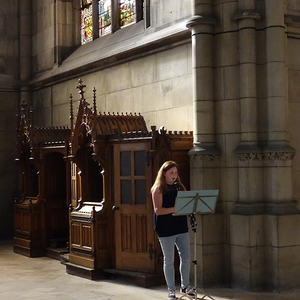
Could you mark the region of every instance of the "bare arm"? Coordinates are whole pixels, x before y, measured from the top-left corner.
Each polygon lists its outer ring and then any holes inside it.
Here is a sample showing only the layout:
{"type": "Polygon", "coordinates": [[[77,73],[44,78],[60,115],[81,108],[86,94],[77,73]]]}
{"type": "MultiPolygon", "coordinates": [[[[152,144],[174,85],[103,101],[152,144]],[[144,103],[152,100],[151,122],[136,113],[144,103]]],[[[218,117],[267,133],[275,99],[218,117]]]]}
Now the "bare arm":
{"type": "Polygon", "coordinates": [[[161,191],[157,188],[153,191],[152,195],[152,199],[153,203],[154,211],[156,214],[157,215],[164,215],[174,213],[175,211],[174,207],[167,208],[163,208],[162,205],[163,199],[161,191]]]}

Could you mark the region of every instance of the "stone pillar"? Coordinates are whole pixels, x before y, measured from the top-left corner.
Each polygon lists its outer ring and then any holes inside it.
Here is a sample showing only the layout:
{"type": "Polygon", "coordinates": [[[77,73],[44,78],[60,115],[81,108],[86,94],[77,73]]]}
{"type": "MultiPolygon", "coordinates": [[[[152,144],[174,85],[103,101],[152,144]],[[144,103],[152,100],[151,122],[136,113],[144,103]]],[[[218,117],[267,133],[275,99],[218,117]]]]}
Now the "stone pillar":
{"type": "MultiPolygon", "coordinates": [[[[80,45],[80,41],[77,30],[80,28],[80,16],[80,1],[75,2],[72,0],[56,0],[55,3],[55,46],[55,63],[61,64],[63,60],[67,57],[76,46],[80,45]]],[[[95,0],[92,5],[94,6],[96,5],[95,0]]]]}
{"type": "Polygon", "coordinates": [[[29,106],[31,103],[31,95],[29,87],[29,82],[31,78],[32,72],[31,66],[32,48],[32,17],[31,13],[32,9],[31,0],[21,0],[20,3],[20,23],[19,32],[20,48],[19,46],[20,52],[20,73],[19,75],[21,83],[20,92],[20,103],[25,103],[29,106]]]}
{"type": "MultiPolygon", "coordinates": [[[[187,27],[191,29],[192,35],[192,65],[193,85],[194,137],[194,146],[189,153],[192,160],[199,158],[210,161],[214,161],[219,152],[216,146],[215,135],[214,90],[213,57],[214,50],[213,46],[214,40],[214,27],[215,19],[211,16],[212,4],[201,4],[202,1],[194,0],[194,16],[187,22],[187,27]]],[[[215,180],[214,175],[208,177],[203,174],[199,177],[201,171],[198,169],[203,167],[201,162],[201,166],[196,167],[199,164],[192,164],[191,168],[192,170],[191,182],[192,186],[201,186],[204,188],[209,188],[209,185],[216,186],[216,182],[211,183],[211,180],[215,180]],[[197,176],[193,176],[193,172],[197,172],[197,176]]],[[[210,3],[210,1],[205,2],[210,3]]]]}
{"type": "Polygon", "coordinates": [[[280,0],[265,0],[266,36],[266,88],[267,92],[265,117],[267,121],[264,128],[266,129],[264,150],[265,156],[265,192],[266,204],[269,212],[278,213],[295,212],[295,202],[292,201],[293,196],[292,187],[292,177],[291,168],[294,149],[289,145],[288,136],[288,123],[287,125],[288,110],[287,75],[286,54],[286,49],[287,39],[285,31],[284,14],[284,3],[280,0]]]}
{"type": "Polygon", "coordinates": [[[265,230],[266,285],[273,289],[293,288],[299,286],[300,282],[300,217],[299,213],[296,209],[292,187],[292,165],[294,153],[294,149],[289,145],[288,136],[288,124],[287,59],[287,52],[286,48],[287,42],[284,19],[285,9],[285,5],[284,1],[278,0],[265,0],[265,15],[266,57],[266,90],[267,92],[265,117],[267,121],[264,129],[266,130],[265,139],[266,141],[263,149],[264,169],[264,194],[266,215],[264,220],[265,230]]]}
{"type": "Polygon", "coordinates": [[[0,142],[0,164],[2,172],[0,172],[0,240],[7,239],[11,239],[13,234],[13,200],[16,195],[17,190],[16,167],[14,163],[16,143],[16,109],[19,95],[18,84],[19,61],[18,57],[19,43],[18,27],[19,1],[5,1],[1,3],[0,16],[0,47],[1,51],[0,60],[0,142]]]}
{"type": "Polygon", "coordinates": [[[236,152],[239,158],[239,197],[235,207],[234,214],[230,216],[230,230],[232,285],[250,289],[260,289],[265,288],[276,289],[293,288],[299,286],[300,258],[300,216],[296,210],[296,204],[293,200],[292,181],[292,161],[295,150],[289,145],[288,136],[287,112],[288,108],[286,52],[286,37],[284,19],[284,3],[280,0],[265,0],[264,20],[265,36],[265,44],[260,44],[261,49],[265,45],[265,82],[259,84],[266,90],[266,97],[263,104],[257,105],[256,96],[257,90],[256,86],[255,47],[255,21],[260,17],[255,10],[255,1],[249,0],[240,0],[238,12],[235,17],[239,27],[240,75],[241,140],[236,152]],[[251,115],[256,121],[259,114],[260,118],[257,123],[249,119],[251,115]]]}
{"type": "Polygon", "coordinates": [[[240,0],[237,13],[235,14],[234,19],[238,24],[239,46],[239,50],[240,88],[240,126],[241,130],[240,137],[240,143],[236,151],[239,157],[239,198],[236,207],[236,211],[246,213],[256,213],[262,210],[263,173],[262,168],[262,162],[255,159],[258,152],[260,152],[257,142],[258,134],[258,118],[257,99],[256,76],[256,20],[260,19],[260,15],[255,10],[255,0],[240,0]]]}
{"type": "MultiPolygon", "coordinates": [[[[194,121],[194,147],[189,151],[191,172],[191,189],[217,189],[219,185],[219,172],[218,168],[219,160],[219,152],[216,146],[215,131],[214,85],[214,70],[213,66],[214,54],[214,30],[215,20],[212,15],[213,1],[209,0],[206,1],[198,0],[193,1],[193,17],[188,21],[187,26],[191,30],[192,36],[192,58],[194,121]]],[[[197,218],[198,228],[197,240],[198,280],[199,278],[198,286],[204,286],[218,284],[224,282],[224,265],[223,214],[219,214],[203,216],[197,218]]]]}
{"type": "Polygon", "coordinates": [[[260,151],[258,145],[258,113],[256,79],[256,22],[260,17],[255,6],[255,0],[239,0],[238,5],[238,9],[234,17],[234,21],[236,21],[238,26],[238,38],[240,81],[239,91],[240,105],[240,143],[236,150],[239,159],[238,166],[238,190],[239,188],[238,198],[234,210],[234,214],[230,216],[230,253],[232,285],[249,289],[262,288],[264,283],[264,250],[263,217],[261,214],[264,208],[263,199],[263,161],[256,158],[260,151]]]}

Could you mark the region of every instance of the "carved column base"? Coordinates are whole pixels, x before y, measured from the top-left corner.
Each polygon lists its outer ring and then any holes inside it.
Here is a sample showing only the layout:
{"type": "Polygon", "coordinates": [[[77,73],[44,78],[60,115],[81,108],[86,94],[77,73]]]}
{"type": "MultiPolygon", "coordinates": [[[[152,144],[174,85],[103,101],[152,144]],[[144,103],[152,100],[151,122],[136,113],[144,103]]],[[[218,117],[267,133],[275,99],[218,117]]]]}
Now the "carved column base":
{"type": "Polygon", "coordinates": [[[230,257],[232,280],[231,285],[235,287],[253,290],[257,290],[268,289],[272,291],[298,287],[300,283],[299,275],[300,267],[300,214],[284,215],[260,214],[262,215],[242,215],[234,214],[230,216],[230,257]]]}

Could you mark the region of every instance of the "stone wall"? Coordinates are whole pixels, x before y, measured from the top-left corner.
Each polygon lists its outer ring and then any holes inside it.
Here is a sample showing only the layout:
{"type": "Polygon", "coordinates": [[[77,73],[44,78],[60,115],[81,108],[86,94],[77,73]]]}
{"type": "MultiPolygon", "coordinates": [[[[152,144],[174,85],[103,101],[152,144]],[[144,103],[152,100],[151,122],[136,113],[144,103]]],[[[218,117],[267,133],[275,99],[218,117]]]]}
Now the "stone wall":
{"type": "Polygon", "coordinates": [[[191,152],[191,184],[193,189],[220,188],[220,194],[216,215],[199,217],[200,231],[198,238],[200,284],[204,286],[224,283],[234,287],[240,287],[250,289],[281,289],[299,286],[300,259],[299,250],[299,222],[300,216],[294,201],[299,199],[298,168],[299,137],[297,123],[299,110],[297,104],[299,93],[297,82],[298,73],[299,5],[297,1],[266,0],[207,1],[195,0],[193,8],[194,17],[189,23],[192,33],[194,92],[195,119],[194,134],[195,145],[191,152]]]}
{"type": "Polygon", "coordinates": [[[190,16],[191,11],[191,7],[192,1],[188,0],[175,1],[173,0],[166,0],[162,1],[158,0],[150,0],[150,8],[151,26],[157,27],[161,27],[187,17],[190,16]]]}
{"type": "MultiPolygon", "coordinates": [[[[132,112],[141,113],[145,118],[148,128],[152,125],[163,126],[168,130],[192,130],[192,91],[191,68],[191,47],[188,41],[168,41],[167,33],[160,33],[160,28],[174,25],[176,32],[184,32],[188,36],[188,31],[183,24],[180,28],[175,24],[190,15],[190,1],[150,1],[150,9],[151,23],[147,31],[143,23],[128,27],[108,36],[96,40],[79,48],[57,67],[54,50],[59,47],[57,39],[64,30],[62,25],[55,35],[52,15],[56,8],[49,1],[34,1],[33,17],[35,21],[33,27],[33,83],[34,123],[41,126],[60,125],[64,126],[69,124],[69,95],[73,93],[74,101],[78,100],[76,88],[78,78],[82,78],[87,86],[86,91],[86,98],[91,104],[93,86],[97,91],[97,100],[98,110],[104,112],[132,112]],[[154,43],[159,39],[165,39],[164,46],[154,52],[152,47],[136,53],[135,47],[143,46],[142,39],[146,39],[152,34],[154,43]],[[120,61],[115,57],[111,60],[116,61],[113,65],[106,62],[112,53],[118,54],[124,52],[124,48],[132,57],[127,54],[120,61]],[[48,80],[46,88],[42,80],[48,80]],[[101,65],[100,71],[96,65],[101,65]],[[92,66],[87,72],[88,65],[92,66]],[[64,76],[67,71],[68,75],[64,76]]],[[[70,15],[73,9],[70,5],[71,1],[57,1],[59,5],[69,5],[62,8],[70,15]]],[[[65,12],[60,12],[57,17],[60,24],[65,12]]]]}
{"type": "MultiPolygon", "coordinates": [[[[300,138],[299,133],[300,97],[300,4],[298,0],[176,0],[150,1],[150,28],[147,19],[78,48],[78,0],[33,0],[32,13],[32,27],[21,26],[20,38],[22,45],[18,46],[18,24],[27,24],[23,8],[17,23],[18,2],[30,4],[32,0],[22,0],[3,5],[0,14],[0,85],[0,135],[1,139],[0,152],[1,168],[0,179],[0,210],[1,224],[7,224],[11,218],[11,203],[15,180],[12,163],[14,146],[14,111],[18,101],[18,58],[21,57],[20,76],[22,82],[21,99],[28,103],[32,97],[34,108],[34,124],[41,126],[69,126],[69,96],[73,95],[75,110],[78,104],[77,81],[80,77],[87,86],[85,95],[88,102],[92,103],[92,89],[96,87],[98,112],[134,112],[143,114],[149,130],[151,125],[163,126],[168,130],[194,130],[195,147],[191,151],[191,185],[193,189],[219,188],[220,194],[216,215],[199,217],[198,250],[199,285],[226,285],[251,289],[279,289],[299,287],[300,254],[300,184],[300,138]],[[188,22],[192,34],[184,27],[191,14],[198,16],[188,22]],[[32,95],[25,83],[31,80],[32,95]],[[32,55],[29,49],[32,41],[32,55]]],[[[0,230],[0,238],[10,234],[0,230]]]]}
{"type": "Polygon", "coordinates": [[[18,21],[18,0],[12,0],[1,4],[0,15],[0,104],[0,239],[7,239],[12,237],[13,227],[13,216],[12,211],[13,205],[13,198],[16,192],[16,167],[14,162],[16,141],[15,138],[16,122],[15,117],[18,100],[17,78],[19,70],[18,59],[19,52],[18,31],[19,24],[18,21]]]}
{"type": "Polygon", "coordinates": [[[299,184],[300,180],[300,144],[299,125],[300,103],[300,60],[299,56],[300,46],[300,27],[299,23],[300,17],[300,3],[297,1],[289,1],[287,7],[287,14],[289,23],[287,27],[288,42],[287,45],[288,84],[289,106],[289,123],[291,144],[296,150],[293,166],[293,184],[294,196],[298,203],[298,207],[300,210],[300,188],[299,184]],[[298,23],[296,21],[298,17],[298,23]]]}
{"type": "MultiPolygon", "coordinates": [[[[192,113],[192,99],[191,66],[190,62],[191,56],[191,52],[190,45],[183,45],[171,50],[152,55],[87,75],[80,76],[87,86],[86,91],[86,98],[89,103],[92,103],[92,91],[95,86],[97,93],[97,101],[98,111],[105,112],[133,112],[140,113],[144,116],[149,130],[151,125],[162,126],[169,130],[192,130],[192,120],[190,116],[192,113]]],[[[58,125],[64,126],[69,125],[69,97],[72,92],[75,101],[79,99],[76,88],[77,80],[73,79],[56,85],[38,90],[33,94],[36,107],[35,114],[35,123],[43,126],[58,125]]]]}

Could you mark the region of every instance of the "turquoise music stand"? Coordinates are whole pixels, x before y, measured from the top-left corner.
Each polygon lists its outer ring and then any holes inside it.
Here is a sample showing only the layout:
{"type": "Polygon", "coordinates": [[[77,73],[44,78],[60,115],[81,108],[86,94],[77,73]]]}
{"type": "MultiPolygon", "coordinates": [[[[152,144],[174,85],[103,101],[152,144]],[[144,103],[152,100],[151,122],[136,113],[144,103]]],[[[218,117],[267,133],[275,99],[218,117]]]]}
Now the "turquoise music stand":
{"type": "Polygon", "coordinates": [[[212,214],[215,212],[217,199],[219,192],[218,190],[194,190],[190,191],[178,191],[177,197],[175,203],[175,211],[173,215],[178,216],[186,215],[190,217],[190,221],[194,239],[194,257],[193,261],[194,267],[194,296],[190,296],[185,294],[177,299],[182,299],[186,298],[195,300],[200,299],[204,299],[207,297],[213,300],[215,299],[210,296],[205,294],[200,298],[197,297],[197,259],[196,248],[197,250],[196,241],[197,237],[196,233],[197,231],[196,214],[212,214]]]}

